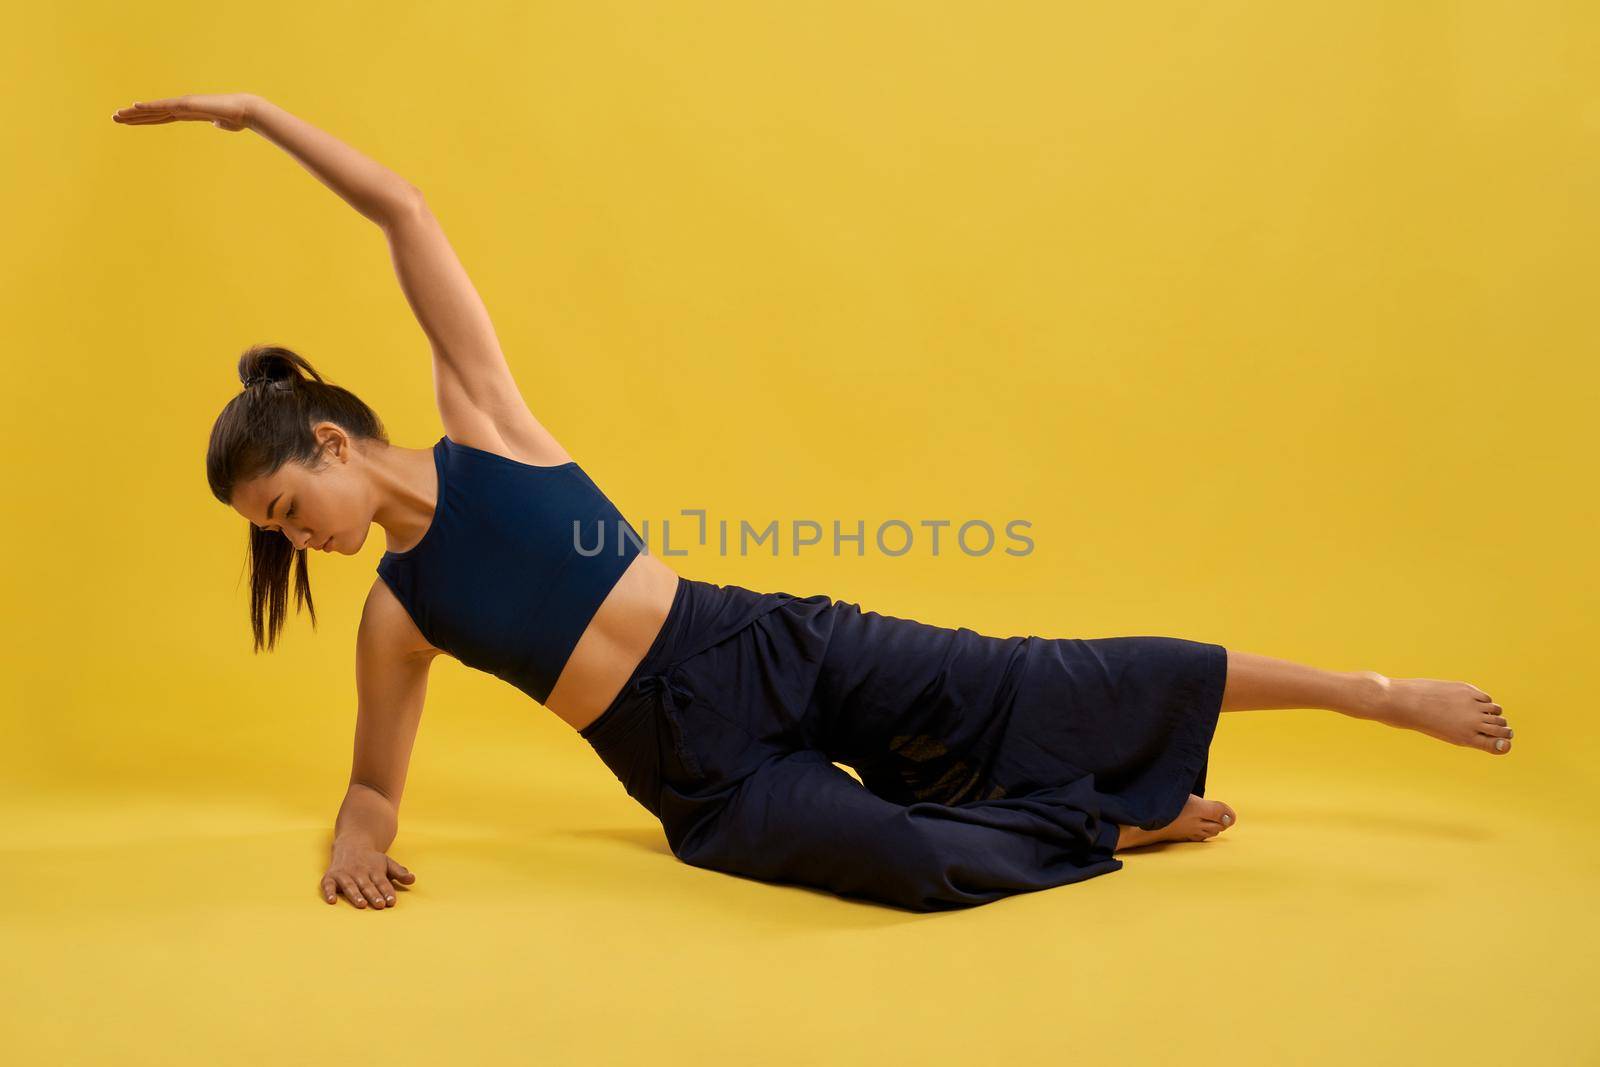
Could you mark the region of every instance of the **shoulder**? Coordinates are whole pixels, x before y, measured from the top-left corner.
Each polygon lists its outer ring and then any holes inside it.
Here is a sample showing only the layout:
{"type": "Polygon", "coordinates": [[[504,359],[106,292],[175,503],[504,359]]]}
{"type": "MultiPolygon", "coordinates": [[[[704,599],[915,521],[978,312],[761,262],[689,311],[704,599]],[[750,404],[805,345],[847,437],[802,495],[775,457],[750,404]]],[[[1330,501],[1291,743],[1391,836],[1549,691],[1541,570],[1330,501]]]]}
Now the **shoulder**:
{"type": "Polygon", "coordinates": [[[550,433],[530,414],[524,413],[522,418],[508,417],[496,419],[487,414],[468,420],[455,420],[446,423],[446,435],[451,442],[531,465],[552,466],[570,462],[573,458],[550,433]]]}
{"type": "Polygon", "coordinates": [[[406,609],[380,575],[374,581],[363,606],[357,637],[358,654],[397,659],[416,657],[431,657],[440,653],[422,634],[406,609]]]}

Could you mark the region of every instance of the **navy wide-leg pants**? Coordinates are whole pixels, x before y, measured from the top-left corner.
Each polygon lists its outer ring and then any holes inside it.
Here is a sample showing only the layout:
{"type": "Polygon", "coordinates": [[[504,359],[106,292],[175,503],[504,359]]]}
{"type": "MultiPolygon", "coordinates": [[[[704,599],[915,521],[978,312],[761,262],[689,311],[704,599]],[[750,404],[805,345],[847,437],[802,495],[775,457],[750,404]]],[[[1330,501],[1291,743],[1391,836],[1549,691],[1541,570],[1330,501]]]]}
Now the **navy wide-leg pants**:
{"type": "Polygon", "coordinates": [[[1081,639],[989,636],[885,615],[821,595],[803,597],[681,578],[671,611],[651,648],[608,708],[581,733],[634,799],[661,821],[673,855],[690,865],[781,883],[801,884],[921,911],[973,906],[1021,892],[1063,885],[1122,868],[1113,853],[1120,823],[1155,829],[1177,817],[1191,793],[1201,794],[1226,679],[1227,655],[1222,645],[1158,636],[1081,639]],[[833,764],[853,767],[860,782],[833,764]]]}

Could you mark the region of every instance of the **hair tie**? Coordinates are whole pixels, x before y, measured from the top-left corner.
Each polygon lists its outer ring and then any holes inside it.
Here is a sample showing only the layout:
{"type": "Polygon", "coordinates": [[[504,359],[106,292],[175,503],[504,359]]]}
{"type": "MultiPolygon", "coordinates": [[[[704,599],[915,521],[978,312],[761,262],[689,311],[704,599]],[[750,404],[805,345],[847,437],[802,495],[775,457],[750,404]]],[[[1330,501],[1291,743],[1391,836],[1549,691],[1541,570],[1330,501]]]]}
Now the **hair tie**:
{"type": "Polygon", "coordinates": [[[281,391],[286,391],[292,387],[292,381],[288,378],[273,379],[265,375],[254,375],[244,380],[243,385],[246,389],[258,384],[266,384],[281,391]]]}

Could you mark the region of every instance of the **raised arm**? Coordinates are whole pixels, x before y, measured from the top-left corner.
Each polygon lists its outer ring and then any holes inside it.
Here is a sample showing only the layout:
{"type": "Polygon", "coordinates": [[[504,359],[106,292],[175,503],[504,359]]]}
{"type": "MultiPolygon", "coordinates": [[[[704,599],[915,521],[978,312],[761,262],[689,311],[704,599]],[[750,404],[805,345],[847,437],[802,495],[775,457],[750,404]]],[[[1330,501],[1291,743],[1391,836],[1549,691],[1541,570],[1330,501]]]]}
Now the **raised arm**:
{"type": "Polygon", "coordinates": [[[521,457],[533,463],[559,463],[571,458],[533,416],[516,385],[485,306],[419,188],[358,151],[267,100],[255,96],[247,112],[248,127],[283,148],[366,217],[379,224],[386,236],[399,283],[433,351],[436,400],[446,432],[458,442],[521,457]]]}
{"type": "Polygon", "coordinates": [[[436,402],[446,431],[455,441],[536,464],[554,465],[572,458],[532,414],[513,379],[486,308],[423,195],[417,191],[407,209],[396,214],[384,226],[399,283],[433,349],[436,402]]]}
{"type": "Polygon", "coordinates": [[[485,307],[419,188],[403,177],[336,138],[256,94],[194,95],[141,102],[118,111],[113,118],[127,125],[152,125],[184,120],[208,121],[224,131],[252,130],[282,148],[365,217],[383,228],[402,290],[432,347],[436,399],[446,433],[456,441],[538,464],[562,463],[571,458],[528,408],[514,380],[485,307]]]}

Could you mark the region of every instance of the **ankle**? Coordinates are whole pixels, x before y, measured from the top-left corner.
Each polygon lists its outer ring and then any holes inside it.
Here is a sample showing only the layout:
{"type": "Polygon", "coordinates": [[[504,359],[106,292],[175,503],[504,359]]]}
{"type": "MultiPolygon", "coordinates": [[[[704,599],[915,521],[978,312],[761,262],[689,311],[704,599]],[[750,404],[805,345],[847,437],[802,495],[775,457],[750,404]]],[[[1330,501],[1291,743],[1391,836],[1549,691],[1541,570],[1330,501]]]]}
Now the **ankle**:
{"type": "Polygon", "coordinates": [[[1392,690],[1392,682],[1390,678],[1376,671],[1363,670],[1350,672],[1349,696],[1344,706],[1336,709],[1355,717],[1373,719],[1382,718],[1387,710],[1392,690]]]}

